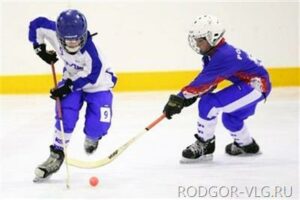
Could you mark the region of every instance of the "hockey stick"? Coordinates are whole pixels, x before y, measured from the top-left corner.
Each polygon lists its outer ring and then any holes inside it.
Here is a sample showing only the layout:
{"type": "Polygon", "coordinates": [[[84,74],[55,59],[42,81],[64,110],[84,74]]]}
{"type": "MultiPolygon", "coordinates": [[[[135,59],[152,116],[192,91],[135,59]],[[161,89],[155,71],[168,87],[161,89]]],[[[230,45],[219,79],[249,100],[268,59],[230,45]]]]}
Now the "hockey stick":
{"type": "MultiPolygon", "coordinates": [[[[62,111],[60,98],[58,97],[56,97],[56,107],[58,115],[61,132],[60,130],[60,134],[61,133],[63,149],[65,157],[65,161],[69,160],[68,159],[67,155],[67,151],[65,141],[64,129],[63,122],[62,111]]],[[[70,176],[68,162],[65,162],[66,168],[66,186],[69,190],[70,187],[70,183],[69,185],[70,180],[70,176]]],[[[56,75],[54,63],[52,61],[51,66],[53,79],[54,83],[54,87],[57,88],[58,84],[57,85],[57,80],[56,75]]]]}
{"type": "Polygon", "coordinates": [[[128,141],[110,154],[110,155],[102,159],[94,161],[83,161],[70,158],[67,160],[68,164],[75,167],[88,169],[91,168],[96,168],[101,167],[108,164],[118,157],[121,153],[122,153],[133,143],[157,124],[165,118],[165,114],[163,114],[155,120],[150,124],[142,131],[128,141]]]}

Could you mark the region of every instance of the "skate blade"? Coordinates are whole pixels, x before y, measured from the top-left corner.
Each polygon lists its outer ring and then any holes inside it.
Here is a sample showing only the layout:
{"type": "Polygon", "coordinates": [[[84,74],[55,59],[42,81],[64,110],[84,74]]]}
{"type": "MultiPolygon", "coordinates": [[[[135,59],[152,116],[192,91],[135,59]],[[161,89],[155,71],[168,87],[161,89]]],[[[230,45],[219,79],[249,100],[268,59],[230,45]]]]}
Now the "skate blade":
{"type": "Polygon", "coordinates": [[[213,155],[211,154],[206,154],[208,155],[204,155],[196,159],[190,159],[182,157],[182,159],[180,161],[181,164],[187,164],[200,163],[210,161],[213,159],[213,155]]]}
{"type": "Polygon", "coordinates": [[[50,178],[49,177],[45,178],[35,177],[33,180],[34,183],[41,183],[46,181],[50,178]]]}
{"type": "Polygon", "coordinates": [[[46,177],[44,177],[45,172],[39,168],[36,168],[35,170],[35,174],[36,176],[33,180],[34,183],[39,183],[47,181],[50,177],[52,175],[50,175],[46,177]]]}
{"type": "Polygon", "coordinates": [[[233,155],[226,153],[227,155],[235,157],[253,157],[262,155],[262,152],[260,151],[256,153],[247,153],[243,152],[243,153],[237,155],[233,155]]]}

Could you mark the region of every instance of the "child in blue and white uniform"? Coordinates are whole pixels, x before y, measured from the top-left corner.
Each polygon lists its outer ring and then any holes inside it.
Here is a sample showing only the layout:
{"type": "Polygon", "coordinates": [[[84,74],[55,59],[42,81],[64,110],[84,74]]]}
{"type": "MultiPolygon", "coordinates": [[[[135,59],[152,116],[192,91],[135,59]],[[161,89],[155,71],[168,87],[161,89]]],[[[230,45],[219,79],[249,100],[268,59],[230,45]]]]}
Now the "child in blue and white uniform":
{"type": "MultiPolygon", "coordinates": [[[[64,61],[63,78],[58,87],[51,90],[51,97],[55,99],[58,97],[61,99],[62,117],[63,121],[65,143],[68,145],[73,131],[78,120],[80,111],[85,101],[86,103],[84,133],[86,137],[84,144],[85,151],[92,154],[97,148],[98,142],[108,131],[111,125],[113,95],[111,90],[116,83],[117,79],[109,67],[106,65],[101,57],[99,49],[97,49],[87,28],[87,22],[85,16],[77,10],[67,10],[60,13],[56,22],[43,17],[39,17],[30,22],[29,31],[29,39],[39,57],[49,64],[55,63],[58,60],[57,55],[64,61]],[[47,51],[45,40],[49,42],[55,51],[47,51]]],[[[40,178],[45,178],[58,170],[63,162],[64,156],[61,133],[61,128],[59,122],[57,111],[56,112],[56,119],[54,140],[50,148],[51,154],[47,161],[37,167],[35,171],[36,176],[40,178]]]]}

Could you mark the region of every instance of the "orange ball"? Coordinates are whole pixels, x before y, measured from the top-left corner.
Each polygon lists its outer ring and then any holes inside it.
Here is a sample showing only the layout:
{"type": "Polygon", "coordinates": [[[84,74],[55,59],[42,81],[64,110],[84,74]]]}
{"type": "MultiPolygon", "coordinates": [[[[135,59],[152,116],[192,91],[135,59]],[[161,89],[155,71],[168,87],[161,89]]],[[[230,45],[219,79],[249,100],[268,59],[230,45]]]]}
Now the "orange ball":
{"type": "Polygon", "coordinates": [[[94,176],[90,178],[89,181],[90,185],[94,187],[98,185],[99,181],[97,177],[94,176]]]}

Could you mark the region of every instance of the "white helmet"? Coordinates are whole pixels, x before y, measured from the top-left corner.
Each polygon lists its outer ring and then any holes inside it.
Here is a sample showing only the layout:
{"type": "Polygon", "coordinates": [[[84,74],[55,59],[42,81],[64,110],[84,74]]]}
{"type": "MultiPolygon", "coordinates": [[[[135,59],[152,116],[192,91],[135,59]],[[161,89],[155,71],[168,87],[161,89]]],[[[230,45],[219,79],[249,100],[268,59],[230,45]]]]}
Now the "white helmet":
{"type": "Polygon", "coordinates": [[[192,49],[196,51],[197,53],[201,53],[199,47],[197,47],[195,39],[200,38],[205,38],[209,44],[213,47],[217,45],[221,40],[222,39],[225,32],[225,29],[216,17],[209,15],[202,15],[195,20],[192,26],[188,36],[189,43],[192,49]]]}

